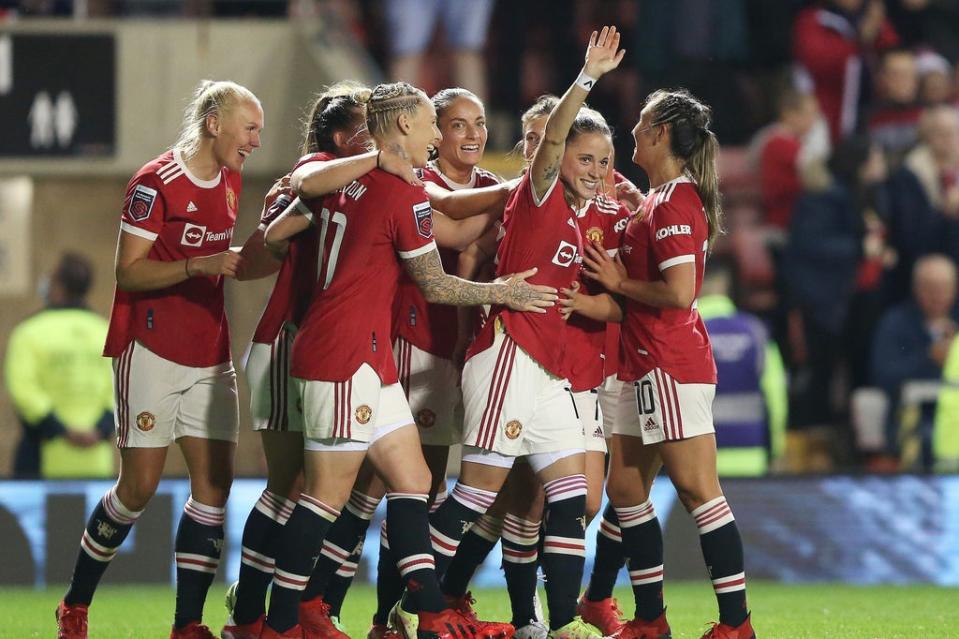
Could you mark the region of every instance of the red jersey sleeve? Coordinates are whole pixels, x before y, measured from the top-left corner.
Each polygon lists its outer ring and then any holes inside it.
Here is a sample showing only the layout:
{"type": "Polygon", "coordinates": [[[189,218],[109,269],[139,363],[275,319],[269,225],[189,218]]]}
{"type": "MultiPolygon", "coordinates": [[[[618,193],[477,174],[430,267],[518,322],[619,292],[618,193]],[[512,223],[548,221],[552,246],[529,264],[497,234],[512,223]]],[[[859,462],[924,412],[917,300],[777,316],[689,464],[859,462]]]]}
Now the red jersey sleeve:
{"type": "Polygon", "coordinates": [[[696,255],[701,248],[695,245],[694,232],[697,216],[702,217],[704,212],[685,206],[678,206],[672,202],[664,202],[655,208],[653,222],[650,226],[652,250],[655,262],[660,272],[672,266],[685,263],[694,263],[696,255]]]}
{"type": "Polygon", "coordinates": [[[392,212],[391,227],[393,244],[402,259],[411,259],[435,249],[436,245],[433,237],[432,224],[432,209],[425,191],[422,187],[411,188],[405,197],[399,198],[392,212]]]}
{"type": "Polygon", "coordinates": [[[127,189],[121,217],[121,230],[154,242],[165,224],[165,204],[161,189],[161,180],[154,172],[137,174],[129,183],[127,189]]]}

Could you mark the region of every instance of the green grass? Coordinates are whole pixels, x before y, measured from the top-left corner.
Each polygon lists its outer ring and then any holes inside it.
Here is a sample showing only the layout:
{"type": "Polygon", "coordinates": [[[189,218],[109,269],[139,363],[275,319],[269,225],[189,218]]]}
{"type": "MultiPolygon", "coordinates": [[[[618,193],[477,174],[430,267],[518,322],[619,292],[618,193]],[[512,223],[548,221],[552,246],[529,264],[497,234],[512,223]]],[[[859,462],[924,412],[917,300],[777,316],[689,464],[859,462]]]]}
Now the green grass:
{"type": "MultiPolygon", "coordinates": [[[[804,586],[790,586],[761,582],[750,582],[750,606],[754,612],[754,625],[760,639],[954,639],[959,637],[959,590],[923,586],[901,587],[861,587],[827,584],[804,586]]],[[[91,610],[91,639],[138,638],[164,638],[168,635],[173,605],[173,593],[168,587],[106,586],[101,589],[91,610]]],[[[0,588],[0,638],[55,637],[54,610],[63,588],[52,588],[44,591],[16,588],[0,588]]],[[[715,605],[709,583],[667,583],[665,595],[669,608],[669,617],[675,639],[696,639],[705,631],[707,621],[715,617],[715,605]]],[[[370,586],[356,587],[347,599],[342,617],[353,639],[364,639],[375,601],[375,592],[370,586]]],[[[474,593],[481,616],[492,619],[509,619],[508,602],[504,591],[486,590],[474,593]]],[[[217,632],[222,625],[227,614],[222,605],[224,588],[216,585],[208,598],[206,622],[217,632]]],[[[632,611],[628,589],[616,592],[627,613],[632,611]]]]}

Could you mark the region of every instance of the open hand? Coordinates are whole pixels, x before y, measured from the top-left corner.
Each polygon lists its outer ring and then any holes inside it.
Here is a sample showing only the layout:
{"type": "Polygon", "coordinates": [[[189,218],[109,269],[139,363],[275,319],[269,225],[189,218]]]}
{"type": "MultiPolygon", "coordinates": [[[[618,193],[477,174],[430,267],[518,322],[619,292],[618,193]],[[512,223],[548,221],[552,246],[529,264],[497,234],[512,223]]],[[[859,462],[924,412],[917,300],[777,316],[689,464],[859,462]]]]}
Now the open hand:
{"type": "Polygon", "coordinates": [[[530,284],[524,281],[536,273],[538,269],[534,268],[520,273],[511,274],[502,279],[502,283],[505,284],[505,293],[502,303],[515,310],[527,312],[545,313],[547,308],[554,306],[558,298],[556,289],[548,286],[530,284]]]}
{"type": "Polygon", "coordinates": [[[620,35],[615,26],[604,26],[599,33],[595,31],[591,34],[585,57],[585,64],[583,70],[587,75],[597,79],[606,73],[618,67],[625,54],[625,49],[619,49],[620,35]]]}
{"type": "Polygon", "coordinates": [[[379,153],[379,168],[399,177],[411,185],[416,186],[422,186],[423,182],[418,178],[407,154],[397,145],[386,145],[379,153]]]}

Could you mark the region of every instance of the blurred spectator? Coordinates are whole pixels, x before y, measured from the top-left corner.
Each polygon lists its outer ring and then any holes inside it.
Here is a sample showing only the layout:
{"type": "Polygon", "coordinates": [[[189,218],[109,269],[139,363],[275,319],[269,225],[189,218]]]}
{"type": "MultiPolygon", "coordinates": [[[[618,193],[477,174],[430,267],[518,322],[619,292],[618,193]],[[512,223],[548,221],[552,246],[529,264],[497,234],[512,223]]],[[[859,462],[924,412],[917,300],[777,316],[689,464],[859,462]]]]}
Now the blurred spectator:
{"type": "MultiPolygon", "coordinates": [[[[887,443],[890,453],[896,454],[898,450],[896,446],[900,413],[900,394],[904,383],[919,380],[939,380],[943,374],[943,366],[957,330],[959,311],[957,304],[957,265],[947,256],[935,254],[922,257],[915,264],[912,286],[913,298],[888,309],[883,316],[875,335],[871,366],[874,385],[883,389],[890,399],[891,408],[887,425],[887,443]]],[[[920,416],[918,429],[926,449],[929,445],[934,415],[930,407],[924,407],[920,416]]]]}
{"type": "Polygon", "coordinates": [[[869,134],[873,141],[881,146],[892,166],[898,166],[904,155],[918,142],[918,124],[922,109],[918,104],[919,79],[916,56],[912,51],[900,48],[891,48],[882,52],[877,76],[876,93],[868,114],[867,126],[869,134]]]}
{"type": "Polygon", "coordinates": [[[936,471],[959,473],[959,340],[954,339],[944,364],[943,377],[943,386],[940,392],[936,412],[933,435],[932,450],[936,471]]]}
{"type": "Polygon", "coordinates": [[[483,100],[488,98],[485,64],[483,60],[483,51],[495,0],[386,0],[386,16],[392,59],[390,63],[390,74],[393,79],[406,81],[422,87],[420,76],[423,66],[425,53],[433,37],[438,21],[442,23],[447,43],[453,51],[453,85],[468,88],[483,100]]]}
{"type": "Polygon", "coordinates": [[[795,203],[802,191],[800,163],[804,142],[819,116],[819,111],[815,96],[789,88],[782,93],[779,102],[779,120],[765,133],[760,152],[759,163],[762,199],[765,221],[769,225],[784,230],[788,229],[795,203]]]}
{"type": "MultiPolygon", "coordinates": [[[[835,181],[827,188],[818,192],[805,192],[798,201],[792,219],[783,265],[792,320],[790,332],[792,379],[790,414],[792,425],[798,429],[795,440],[810,439],[839,444],[834,429],[840,418],[835,402],[839,363],[849,363],[855,355],[844,337],[857,290],[859,273],[870,237],[865,220],[876,208],[886,176],[885,160],[881,151],[864,137],[856,136],[843,142],[835,151],[828,165],[835,181]]],[[[817,453],[816,470],[829,462],[817,453]]]]}
{"type": "Polygon", "coordinates": [[[955,259],[959,259],[959,111],[952,107],[940,106],[926,110],[920,121],[921,144],[907,155],[902,167],[890,177],[888,191],[890,202],[888,225],[890,242],[897,254],[897,264],[889,274],[885,286],[887,300],[892,304],[908,297],[911,273],[918,258],[929,253],[944,253],[955,259]]]}
{"type": "Polygon", "coordinates": [[[959,3],[954,0],[886,0],[890,19],[907,46],[927,46],[939,52],[954,63],[959,61],[959,3]]]}
{"type": "Polygon", "coordinates": [[[917,69],[919,76],[919,92],[918,97],[920,104],[926,107],[954,103],[957,99],[953,82],[953,69],[947,60],[936,52],[926,50],[920,52],[917,56],[917,69]]]}
{"type": "Polygon", "coordinates": [[[793,28],[793,48],[795,60],[800,67],[803,80],[814,92],[829,126],[834,142],[854,132],[857,127],[859,109],[868,98],[868,93],[863,91],[867,81],[867,59],[880,51],[898,44],[899,38],[886,18],[882,0],[828,0],[818,5],[807,8],[798,15],[793,28]]]}
{"type": "Polygon", "coordinates": [[[722,258],[714,257],[709,260],[696,307],[704,319],[712,343],[719,381],[713,406],[713,413],[718,447],[717,468],[721,476],[764,476],[772,464],[783,455],[788,408],[787,383],[783,362],[778,347],[769,338],[765,328],[758,318],[737,309],[730,295],[734,279],[733,264],[722,258]]]}
{"type": "Polygon", "coordinates": [[[8,391],[23,428],[23,438],[15,456],[14,476],[71,477],[108,477],[113,475],[113,448],[109,441],[114,431],[112,404],[112,374],[110,361],[101,356],[108,326],[106,320],[86,307],[86,296],[92,284],[92,268],[87,258],[74,254],[64,254],[54,272],[45,293],[45,308],[18,325],[11,334],[5,361],[5,372],[8,391]]]}

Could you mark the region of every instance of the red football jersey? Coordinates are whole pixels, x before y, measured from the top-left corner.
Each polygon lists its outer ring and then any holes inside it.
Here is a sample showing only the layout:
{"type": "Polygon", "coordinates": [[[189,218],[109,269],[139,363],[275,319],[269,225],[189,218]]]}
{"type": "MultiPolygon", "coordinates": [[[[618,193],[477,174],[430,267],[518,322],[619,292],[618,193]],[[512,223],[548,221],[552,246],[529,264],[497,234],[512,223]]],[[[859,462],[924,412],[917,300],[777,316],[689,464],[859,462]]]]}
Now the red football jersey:
{"type": "MultiPolygon", "coordinates": [[[[627,226],[620,254],[630,279],[649,281],[663,280],[662,271],[672,266],[692,262],[695,266],[695,294],[698,299],[702,283],[709,230],[707,218],[694,183],[687,177],[683,176],[651,190],[644,203],[642,214],[633,218],[627,226]]],[[[622,327],[619,378],[625,381],[636,381],[655,367],[659,367],[680,383],[716,383],[716,368],[707,331],[694,303],[690,309],[656,308],[627,298],[625,318],[622,327]]]]}
{"type": "MultiPolygon", "coordinates": [[[[566,203],[563,184],[557,179],[540,202],[536,199],[528,173],[522,179],[510,197],[504,213],[503,233],[497,253],[497,275],[506,275],[538,267],[538,272],[526,281],[533,284],[546,285],[559,289],[570,286],[579,273],[582,236],[575,221],[575,211],[566,203]]],[[[566,324],[559,313],[558,306],[550,307],[545,314],[514,311],[502,306],[493,306],[490,312],[490,317],[471,347],[468,356],[489,348],[493,342],[494,318],[499,316],[512,339],[550,373],[564,378],[568,375],[565,360],[566,324]]]]}
{"type": "Polygon", "coordinates": [[[314,231],[319,237],[318,274],[311,301],[293,345],[291,372],[294,377],[308,380],[343,381],[349,380],[363,363],[368,363],[378,374],[383,384],[397,383],[398,378],[391,347],[392,307],[403,271],[402,260],[416,257],[435,249],[432,230],[432,211],[424,189],[407,184],[403,180],[377,168],[334,194],[308,202],[314,231]]]}
{"type": "MultiPolygon", "coordinates": [[[[299,235],[290,243],[288,252],[280,268],[269,299],[264,309],[252,340],[253,342],[271,344],[276,338],[285,322],[291,322],[298,327],[308,307],[312,291],[316,281],[318,243],[316,233],[308,232],[299,235]]],[[[259,228],[265,231],[269,224],[281,214],[289,204],[291,200],[289,196],[281,196],[265,209],[261,217],[259,228]]],[[[298,161],[293,171],[310,162],[325,162],[336,158],[334,154],[323,152],[305,156],[298,161]]]]}
{"type": "MultiPolygon", "coordinates": [[[[589,390],[598,387],[604,378],[607,323],[593,320],[574,313],[568,320],[566,344],[568,378],[574,392],[589,390]]],[[[626,207],[609,198],[601,196],[592,200],[581,212],[577,212],[577,223],[585,242],[600,242],[611,256],[618,252],[624,232],[631,214],[626,207]]],[[[580,285],[591,294],[602,292],[602,288],[580,273],[580,285]]]]}
{"type": "MultiPolygon", "coordinates": [[[[428,304],[416,284],[404,273],[401,280],[400,289],[394,307],[394,333],[422,350],[446,359],[451,359],[457,338],[457,308],[449,305],[428,304]]],[[[430,162],[421,172],[421,179],[425,182],[431,182],[449,190],[486,187],[499,183],[499,178],[487,171],[474,166],[470,181],[466,184],[454,182],[442,173],[435,162],[430,162]]],[[[459,253],[453,249],[438,248],[444,269],[447,273],[456,274],[459,253]]]]}
{"type": "MultiPolygon", "coordinates": [[[[202,180],[191,174],[177,151],[168,151],[142,167],[129,182],[121,218],[120,230],[154,242],[147,258],[162,261],[174,261],[215,254],[229,249],[233,235],[242,176],[225,168],[212,180],[202,180]]],[[[228,321],[224,310],[223,278],[196,276],[172,286],[152,291],[128,292],[116,288],[104,356],[118,357],[134,338],[160,357],[186,366],[205,367],[219,364],[230,360],[228,321]]]]}

